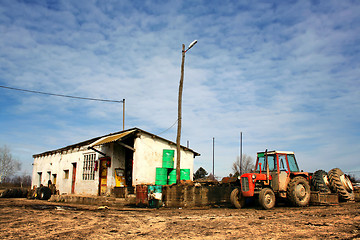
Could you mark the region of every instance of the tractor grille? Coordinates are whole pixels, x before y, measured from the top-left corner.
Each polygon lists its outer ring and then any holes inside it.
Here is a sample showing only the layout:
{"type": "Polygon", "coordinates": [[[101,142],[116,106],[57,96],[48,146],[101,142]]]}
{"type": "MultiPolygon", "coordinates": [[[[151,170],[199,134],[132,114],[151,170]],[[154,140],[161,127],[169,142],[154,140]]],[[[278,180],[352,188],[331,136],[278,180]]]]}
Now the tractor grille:
{"type": "Polygon", "coordinates": [[[249,191],[249,181],[247,177],[242,177],[241,179],[241,183],[242,191],[245,192],[249,191]]]}

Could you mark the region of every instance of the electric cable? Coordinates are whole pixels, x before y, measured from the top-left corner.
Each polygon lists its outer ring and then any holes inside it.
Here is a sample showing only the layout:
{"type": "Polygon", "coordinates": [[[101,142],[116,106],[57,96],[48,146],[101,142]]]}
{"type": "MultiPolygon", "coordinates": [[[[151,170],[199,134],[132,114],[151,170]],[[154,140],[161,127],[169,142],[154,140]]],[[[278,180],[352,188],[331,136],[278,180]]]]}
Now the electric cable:
{"type": "Polygon", "coordinates": [[[177,119],[171,126],[162,132],[158,134],[155,135],[160,135],[166,132],[172,128],[178,121],[177,119]]]}
{"type": "Polygon", "coordinates": [[[77,99],[85,100],[98,101],[107,102],[122,103],[125,101],[123,100],[113,100],[105,99],[91,98],[74,96],[61,94],[50,93],[38,91],[22,89],[18,88],[11,87],[5,86],[0,85],[0,88],[8,89],[13,90],[25,92],[40,94],[53,96],[70,98],[77,99]]]}

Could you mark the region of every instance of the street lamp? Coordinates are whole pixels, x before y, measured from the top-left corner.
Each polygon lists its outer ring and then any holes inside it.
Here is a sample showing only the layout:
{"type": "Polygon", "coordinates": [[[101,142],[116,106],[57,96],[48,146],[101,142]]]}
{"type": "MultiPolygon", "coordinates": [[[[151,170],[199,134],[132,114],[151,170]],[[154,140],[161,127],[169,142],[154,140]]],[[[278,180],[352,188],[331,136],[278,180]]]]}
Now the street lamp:
{"type": "Polygon", "coordinates": [[[182,44],[182,57],[181,70],[181,74],[179,86],[178,105],[178,121],[177,136],[176,140],[177,152],[176,174],[176,183],[179,184],[180,182],[180,145],[181,129],[182,109],[181,111],[182,105],[182,97],[183,85],[184,73],[184,69],[185,53],[194,46],[197,42],[197,40],[194,40],[185,51],[185,46],[186,45],[182,44]]]}

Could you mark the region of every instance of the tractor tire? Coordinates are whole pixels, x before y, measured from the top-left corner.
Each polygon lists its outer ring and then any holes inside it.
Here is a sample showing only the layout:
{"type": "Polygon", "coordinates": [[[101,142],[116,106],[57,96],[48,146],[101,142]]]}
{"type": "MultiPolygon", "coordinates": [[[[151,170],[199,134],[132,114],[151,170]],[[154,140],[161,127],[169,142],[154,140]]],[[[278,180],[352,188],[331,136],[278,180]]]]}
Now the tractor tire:
{"type": "Polygon", "coordinates": [[[242,197],[240,190],[239,192],[239,188],[235,188],[231,193],[230,196],[230,200],[233,205],[237,208],[239,209],[244,207],[245,205],[245,199],[246,198],[242,197]]]}
{"type": "Polygon", "coordinates": [[[308,182],[305,178],[301,176],[298,176],[292,179],[291,179],[288,185],[287,190],[287,195],[288,199],[292,205],[296,206],[303,207],[308,205],[310,201],[310,196],[311,192],[310,190],[310,186],[308,182]]]}
{"type": "Polygon", "coordinates": [[[330,171],[329,172],[329,176],[330,186],[332,190],[338,194],[340,202],[341,201],[354,201],[355,198],[352,184],[348,177],[338,168],[335,168],[330,171]]]}
{"type": "Polygon", "coordinates": [[[268,188],[265,188],[261,190],[259,194],[259,202],[262,207],[267,210],[273,208],[275,205],[275,195],[272,189],[268,188]]]}
{"type": "Polygon", "coordinates": [[[37,190],[37,199],[44,200],[48,200],[51,196],[51,192],[50,188],[43,186],[44,187],[39,187],[37,190]]]}
{"type": "Polygon", "coordinates": [[[325,193],[331,193],[331,191],[329,187],[330,185],[328,178],[328,174],[323,170],[318,170],[313,174],[311,184],[315,191],[319,191],[325,193]]]}

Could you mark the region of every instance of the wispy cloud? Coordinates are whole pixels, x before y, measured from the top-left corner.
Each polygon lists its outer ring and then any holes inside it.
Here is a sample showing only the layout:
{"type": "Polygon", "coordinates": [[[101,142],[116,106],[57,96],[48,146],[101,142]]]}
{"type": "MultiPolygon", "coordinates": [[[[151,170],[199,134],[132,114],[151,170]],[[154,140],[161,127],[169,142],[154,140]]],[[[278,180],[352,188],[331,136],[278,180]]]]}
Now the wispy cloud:
{"type": "MultiPolygon", "coordinates": [[[[203,155],[195,160],[195,167],[203,166],[209,171],[212,167],[212,137],[215,137],[216,175],[224,176],[231,172],[231,165],[239,153],[239,132],[244,132],[244,152],[255,157],[255,151],[270,149],[293,150],[297,153],[302,169],[312,171],[321,168],[328,170],[334,167],[341,167],[345,170],[359,169],[356,150],[359,149],[360,89],[359,79],[360,41],[360,4],[352,1],[334,1],[318,2],[304,1],[279,3],[275,1],[240,2],[228,1],[217,2],[201,1],[122,1],[118,2],[72,1],[27,3],[22,1],[1,1],[0,9],[0,83],[4,85],[86,97],[126,100],[126,127],[138,126],[156,134],[164,131],[176,121],[178,85],[180,77],[181,45],[198,39],[199,43],[186,54],[183,105],[183,145],[188,139],[192,148],[203,155]]],[[[1,144],[8,144],[30,166],[32,154],[52,149],[122,129],[122,104],[105,104],[26,94],[0,90],[1,144]]],[[[161,135],[175,141],[176,131],[175,127],[161,135]]]]}

